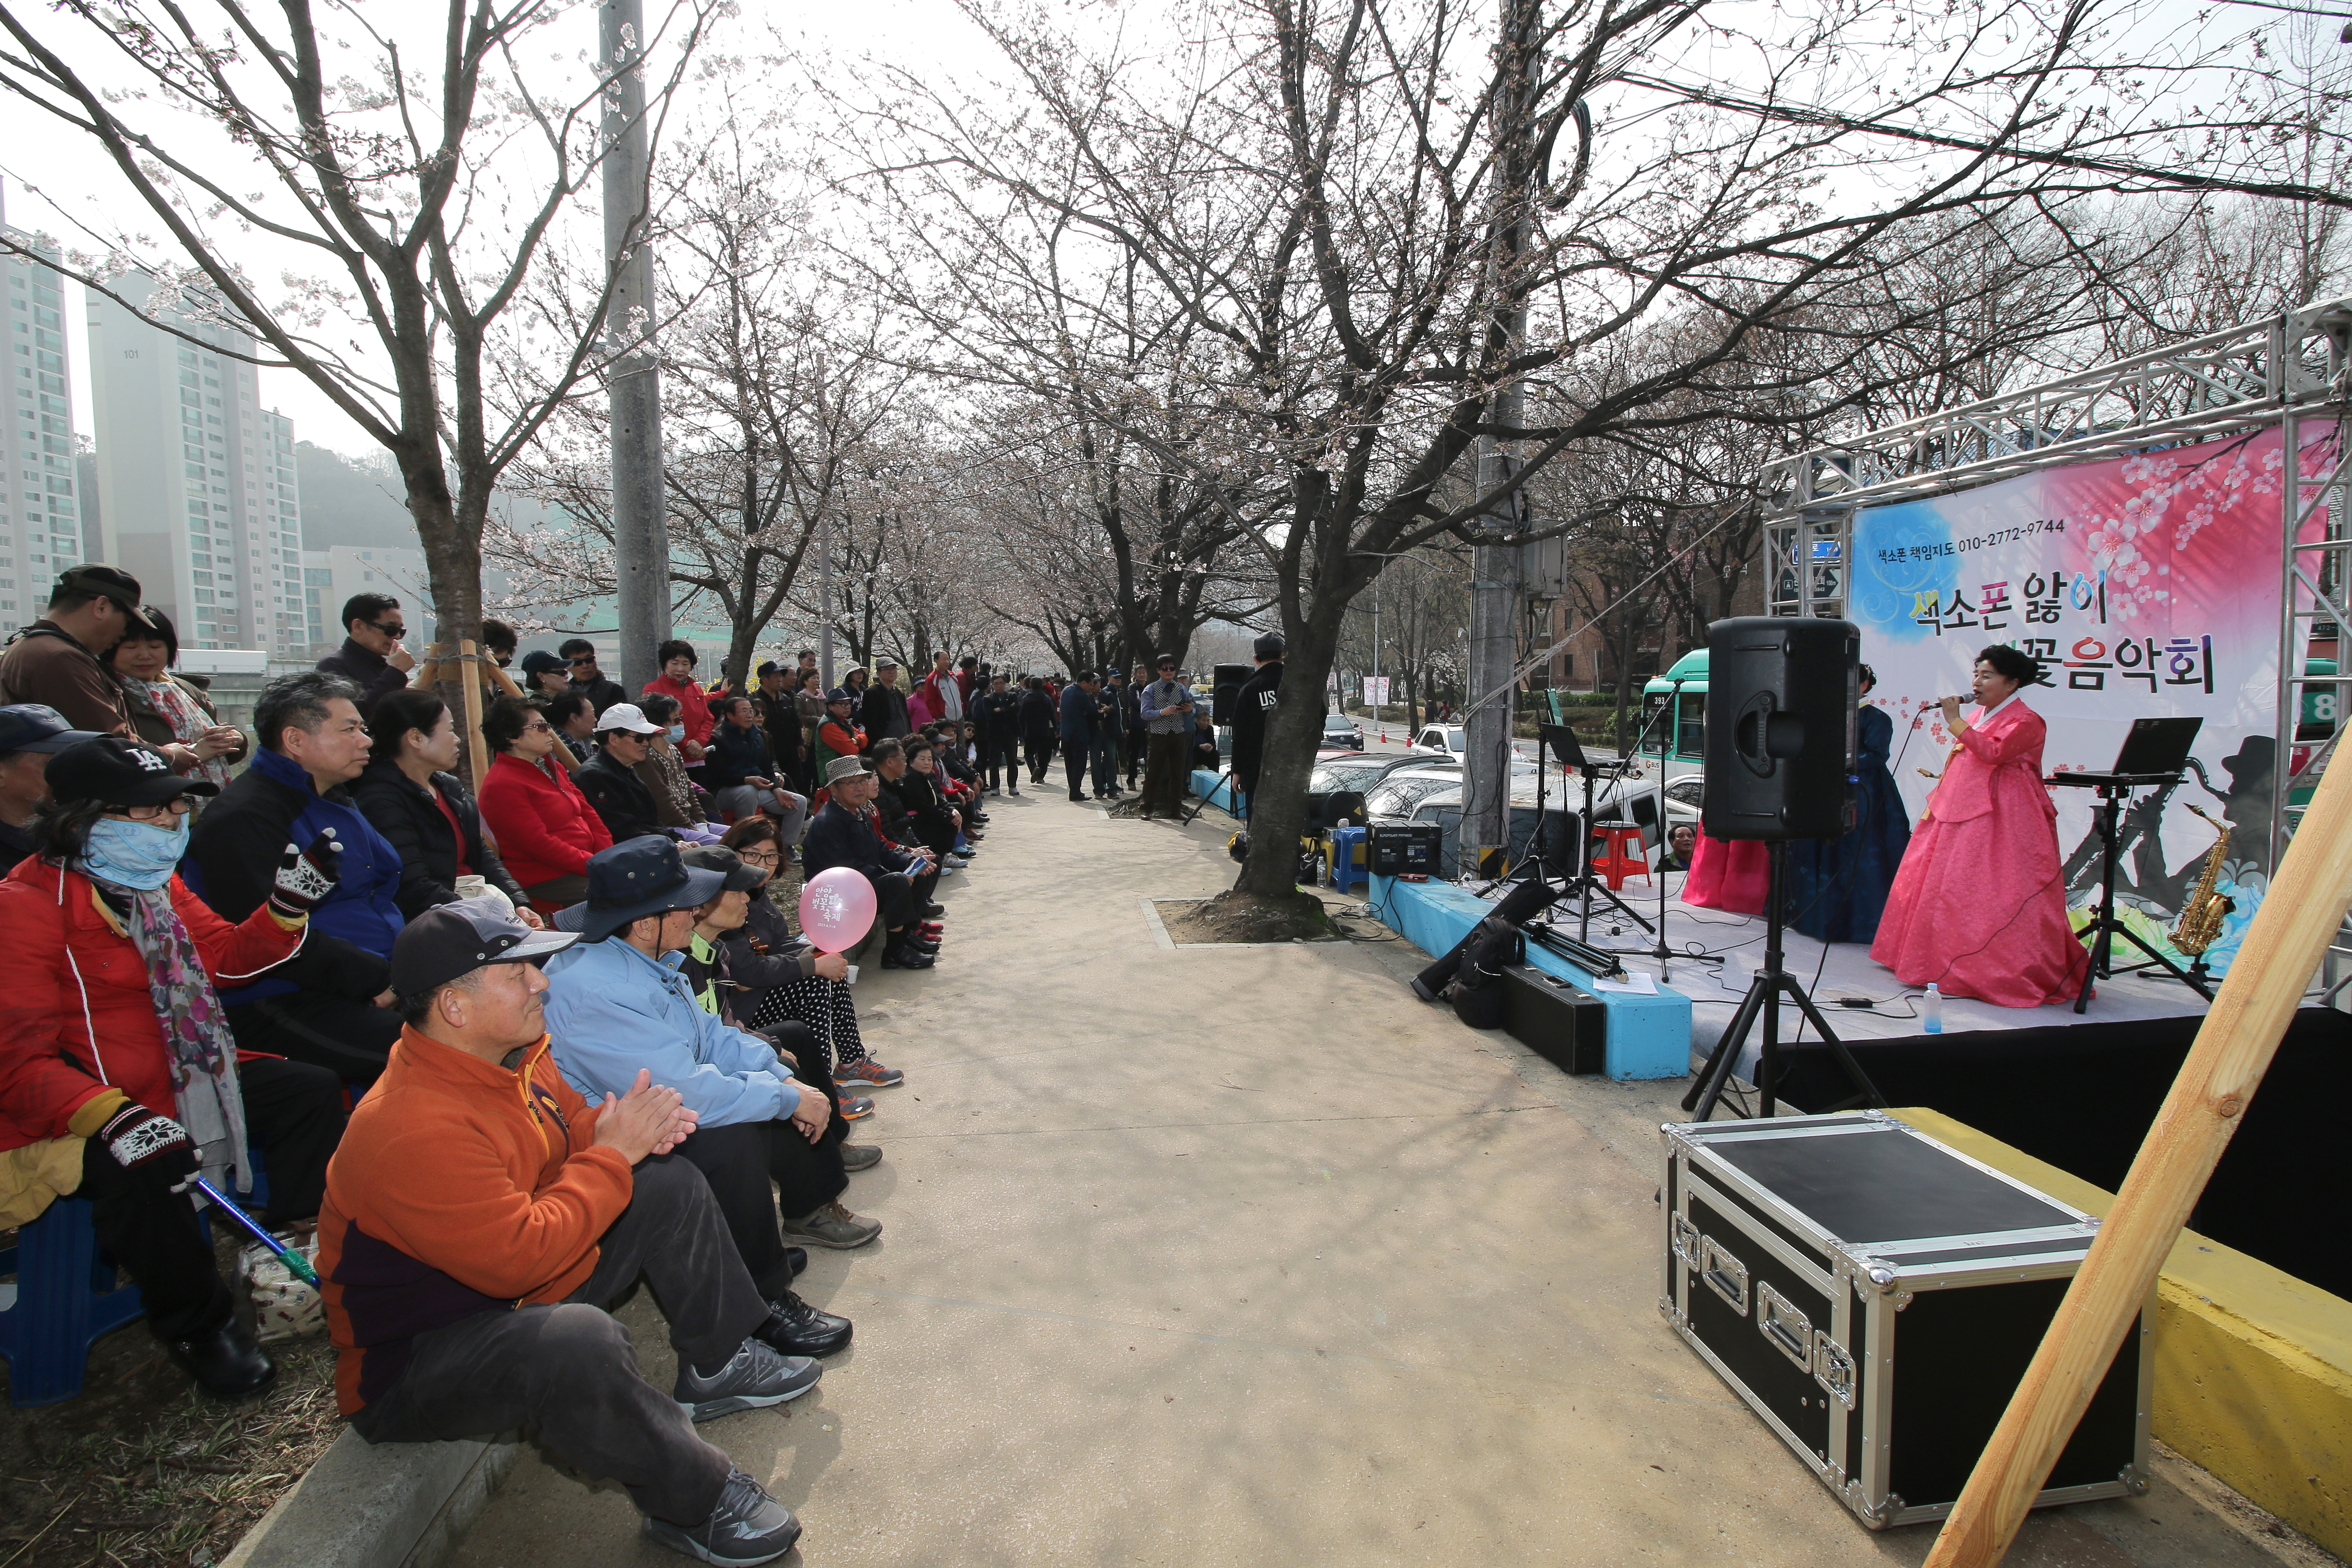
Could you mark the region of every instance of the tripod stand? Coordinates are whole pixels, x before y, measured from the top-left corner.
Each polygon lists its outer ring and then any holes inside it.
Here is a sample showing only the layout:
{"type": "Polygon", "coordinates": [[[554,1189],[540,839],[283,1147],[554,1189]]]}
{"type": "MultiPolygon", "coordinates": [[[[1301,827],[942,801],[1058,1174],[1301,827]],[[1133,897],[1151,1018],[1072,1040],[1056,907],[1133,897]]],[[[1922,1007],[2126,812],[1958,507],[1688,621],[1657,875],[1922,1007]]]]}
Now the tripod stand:
{"type": "Polygon", "coordinates": [[[2149,775],[2068,772],[2052,775],[2048,783],[2096,788],[2102,804],[2098,822],[2101,847],[2101,900],[2095,918],[2075,934],[2090,942],[2090,959],[2081,990],[2073,1006],[2077,1015],[2084,1013],[2095,981],[2113,975],[2113,938],[2120,936],[2146,955],[2145,962],[2125,965],[2126,972],[2156,967],[2184,982],[2208,1001],[2212,1000],[2201,955],[2185,972],[2119,920],[2115,911],[2116,867],[2120,849],[2120,820],[2133,790],[2148,785],[2179,786],[2182,774],[2149,775]]]}
{"type": "Polygon", "coordinates": [[[1681,1102],[1685,1112],[1696,1109],[1696,1121],[1708,1121],[1729,1079],[1748,1032],[1761,1015],[1763,1032],[1755,1082],[1759,1097],[1759,1117],[1773,1115],[1779,1064],[1779,1004],[1783,994],[1791,999],[1819,1033],[1856,1093],[1830,1110],[1849,1109],[1858,1104],[1882,1108],[1886,1103],[1842,1040],[1832,1032],[1801,982],[1782,968],[1783,907],[1787,856],[1785,840],[1770,843],[1765,959],[1706,1065],[1681,1102]]]}
{"type": "MultiPolygon", "coordinates": [[[[1232,768],[1228,766],[1208,790],[1201,795],[1195,805],[1180,816],[1180,826],[1190,824],[1209,805],[1219,785],[1227,784],[1232,778],[1232,768]]],[[[1228,795],[1236,819],[1245,821],[1241,810],[1242,802],[1239,793],[1237,789],[1228,795]]]]}
{"type": "MultiPolygon", "coordinates": [[[[1577,768],[1583,780],[1583,806],[1578,831],[1585,842],[1578,847],[1575,873],[1565,879],[1559,897],[1580,896],[1579,942],[1589,943],[1593,894],[1597,894],[1647,932],[1657,934],[1649,922],[1591,872],[1590,847],[1594,806],[1596,767],[1586,756],[1572,728],[1563,725],[1538,724],[1538,731],[1539,748],[1555,757],[1560,766],[1577,768]]],[[[1539,767],[1537,819],[1538,845],[1542,843],[1545,769],[1539,767]]],[[[1612,764],[1609,776],[1622,780],[1626,763],[1612,764]]]]}

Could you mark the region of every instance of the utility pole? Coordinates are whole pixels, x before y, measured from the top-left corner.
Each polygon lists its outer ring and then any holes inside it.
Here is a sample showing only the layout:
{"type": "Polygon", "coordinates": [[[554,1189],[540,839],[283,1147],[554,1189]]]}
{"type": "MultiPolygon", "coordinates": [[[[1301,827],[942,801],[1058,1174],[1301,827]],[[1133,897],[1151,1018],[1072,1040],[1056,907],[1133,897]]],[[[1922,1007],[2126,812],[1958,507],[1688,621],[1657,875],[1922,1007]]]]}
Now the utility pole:
{"type": "Polygon", "coordinates": [[[820,561],[820,631],[819,648],[821,685],[828,694],[835,687],[834,521],[829,513],[824,521],[820,561]]]}
{"type": "MultiPolygon", "coordinates": [[[[1509,759],[1517,688],[1509,682],[1516,655],[1515,631],[1520,552],[1517,544],[1480,543],[1473,549],[1468,687],[1473,698],[1503,689],[1465,715],[1464,816],[1457,847],[1464,872],[1475,871],[1479,849],[1508,844],[1509,759]]],[[[1504,357],[1516,356],[1527,340],[1525,260],[1532,235],[1534,112],[1538,68],[1538,0],[1499,0],[1498,63],[1502,83],[1496,98],[1496,250],[1489,262],[1495,327],[1505,341],[1504,357]]],[[[1516,468],[1503,442],[1490,436],[1477,439],[1476,483],[1482,495],[1507,481],[1516,468]]],[[[1488,407],[1491,424],[1524,426],[1525,394],[1517,378],[1496,387],[1488,407]]],[[[1523,499],[1517,498],[1482,521],[1482,532],[1500,531],[1526,514],[1523,499]]]]}
{"type": "Polygon", "coordinates": [[[651,335],[656,314],[650,225],[649,159],[643,58],[645,39],[640,0],[603,0],[599,6],[600,63],[605,73],[602,116],[604,222],[607,261],[615,273],[605,328],[610,367],[611,456],[620,670],[623,685],[634,690],[658,674],[656,648],[672,634],[657,352],[651,335]]]}

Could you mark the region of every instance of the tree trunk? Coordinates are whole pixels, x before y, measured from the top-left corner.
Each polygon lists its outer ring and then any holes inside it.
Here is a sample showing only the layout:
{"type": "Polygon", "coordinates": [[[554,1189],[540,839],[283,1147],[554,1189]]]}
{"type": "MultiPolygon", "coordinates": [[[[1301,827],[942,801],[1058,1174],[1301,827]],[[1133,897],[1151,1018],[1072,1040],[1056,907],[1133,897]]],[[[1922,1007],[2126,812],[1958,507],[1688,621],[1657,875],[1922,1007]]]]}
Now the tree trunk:
{"type": "Polygon", "coordinates": [[[1323,691],[1336,655],[1340,616],[1336,611],[1310,618],[1296,637],[1288,639],[1276,706],[1265,735],[1257,787],[1249,801],[1250,851],[1234,889],[1265,898],[1287,898],[1296,892],[1298,842],[1305,826],[1307,784],[1320,735],[1323,691]]]}

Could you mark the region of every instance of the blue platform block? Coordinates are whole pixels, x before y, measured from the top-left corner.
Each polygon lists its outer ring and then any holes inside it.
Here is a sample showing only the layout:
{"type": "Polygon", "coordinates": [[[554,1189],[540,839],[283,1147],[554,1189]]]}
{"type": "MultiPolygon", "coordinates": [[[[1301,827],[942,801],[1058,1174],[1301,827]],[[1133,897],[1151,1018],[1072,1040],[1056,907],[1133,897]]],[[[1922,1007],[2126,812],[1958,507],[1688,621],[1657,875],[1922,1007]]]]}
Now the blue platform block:
{"type": "MultiPolygon", "coordinates": [[[[1607,1009],[1606,1074],[1618,1081],[1685,1077],[1690,1069],[1692,1008],[1689,998],[1663,984],[1655,996],[1596,992],[1607,1009]]],[[[1376,874],[1370,879],[1369,904],[1382,922],[1433,955],[1446,952],[1495,908],[1456,886],[1443,881],[1411,882],[1376,874]]],[[[1528,965],[1591,990],[1597,977],[1530,942],[1527,948],[1528,965]]]]}
{"type": "Polygon", "coordinates": [[[16,1300],[0,1314],[0,1356],[9,1363],[11,1405],[21,1407],[52,1404],[74,1397],[81,1391],[89,1349],[98,1338],[137,1319],[142,1311],[140,1292],[135,1286],[116,1287],[114,1266],[100,1259],[88,1199],[67,1197],[57,1200],[37,1219],[18,1229],[16,1247],[0,1252],[0,1272],[14,1270],[16,1280],[16,1300]]]}
{"type": "Polygon", "coordinates": [[[1230,776],[1204,769],[1194,769],[1191,775],[1191,788],[1193,794],[1230,814],[1238,815],[1230,776]]]}

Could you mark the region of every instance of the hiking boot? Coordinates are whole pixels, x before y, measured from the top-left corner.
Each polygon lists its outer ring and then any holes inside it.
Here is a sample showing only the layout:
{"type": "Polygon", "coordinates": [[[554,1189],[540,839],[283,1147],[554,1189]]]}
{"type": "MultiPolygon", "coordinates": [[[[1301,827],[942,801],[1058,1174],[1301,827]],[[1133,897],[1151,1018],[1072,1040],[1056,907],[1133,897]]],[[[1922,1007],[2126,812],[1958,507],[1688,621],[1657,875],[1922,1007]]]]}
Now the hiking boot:
{"type": "Polygon", "coordinates": [[[871,1098],[860,1096],[843,1100],[839,1108],[839,1115],[845,1122],[866,1118],[873,1113],[874,1106],[871,1098]]]}
{"type": "Polygon", "coordinates": [[[786,1290],[780,1300],[770,1301],[771,1315],[752,1334],[778,1353],[787,1357],[821,1357],[836,1353],[850,1343],[854,1327],[849,1320],[813,1309],[793,1292],[786,1290]]]}
{"type": "Polygon", "coordinates": [[[728,1565],[766,1563],[791,1551],[803,1529],[792,1512],[769,1496],[754,1479],[740,1469],[730,1469],[717,1507],[703,1522],[688,1528],[646,1515],[643,1531],[648,1539],[707,1563],[728,1565]]]}
{"type": "Polygon", "coordinates": [[[843,1086],[855,1085],[867,1089],[877,1089],[897,1086],[903,1083],[904,1076],[900,1069],[887,1068],[868,1058],[839,1067],[834,1075],[835,1084],[843,1086]]]}
{"type": "Polygon", "coordinates": [[[681,1361],[672,1395],[697,1424],[745,1409],[776,1405],[803,1395],[817,1384],[822,1371],[812,1359],[782,1355],[757,1338],[747,1338],[725,1363],[708,1373],[681,1361]]]}
{"type": "Polygon", "coordinates": [[[835,1200],[800,1218],[785,1218],[782,1227],[784,1235],[814,1246],[836,1249],[850,1249],[866,1245],[878,1236],[882,1227],[880,1222],[856,1215],[835,1200]]]}
{"type": "Polygon", "coordinates": [[[844,1142],[840,1147],[845,1171],[853,1173],[869,1169],[880,1163],[882,1152],[877,1145],[854,1145],[844,1142]]]}

